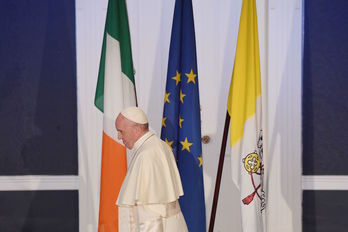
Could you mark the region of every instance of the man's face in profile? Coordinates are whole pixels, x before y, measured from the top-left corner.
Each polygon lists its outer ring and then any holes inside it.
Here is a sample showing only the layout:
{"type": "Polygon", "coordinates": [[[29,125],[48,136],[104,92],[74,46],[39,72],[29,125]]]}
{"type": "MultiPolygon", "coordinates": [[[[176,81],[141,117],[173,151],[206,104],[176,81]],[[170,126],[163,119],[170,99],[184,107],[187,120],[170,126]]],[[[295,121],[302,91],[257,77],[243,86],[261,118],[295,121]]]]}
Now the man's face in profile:
{"type": "Polygon", "coordinates": [[[126,147],[126,148],[131,149],[133,148],[134,144],[136,141],[136,124],[133,122],[132,122],[126,118],[121,114],[119,114],[116,120],[115,125],[116,129],[118,133],[118,139],[121,140],[126,147]]]}

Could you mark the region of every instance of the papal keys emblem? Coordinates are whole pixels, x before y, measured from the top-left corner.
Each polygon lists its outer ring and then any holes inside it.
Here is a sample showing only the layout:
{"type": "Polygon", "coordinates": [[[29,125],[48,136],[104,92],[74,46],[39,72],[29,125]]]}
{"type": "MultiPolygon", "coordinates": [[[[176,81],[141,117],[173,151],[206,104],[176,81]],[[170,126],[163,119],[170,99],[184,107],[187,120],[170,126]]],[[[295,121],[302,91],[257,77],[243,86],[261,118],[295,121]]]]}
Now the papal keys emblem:
{"type": "Polygon", "coordinates": [[[249,194],[249,195],[242,199],[242,201],[245,205],[249,205],[254,199],[255,195],[260,199],[261,203],[261,212],[265,207],[265,193],[263,188],[263,184],[264,166],[262,161],[263,153],[263,149],[262,132],[261,130],[259,137],[257,145],[257,151],[255,151],[246,155],[244,159],[242,159],[242,163],[243,163],[245,169],[250,176],[251,183],[253,187],[253,192],[249,194]]]}

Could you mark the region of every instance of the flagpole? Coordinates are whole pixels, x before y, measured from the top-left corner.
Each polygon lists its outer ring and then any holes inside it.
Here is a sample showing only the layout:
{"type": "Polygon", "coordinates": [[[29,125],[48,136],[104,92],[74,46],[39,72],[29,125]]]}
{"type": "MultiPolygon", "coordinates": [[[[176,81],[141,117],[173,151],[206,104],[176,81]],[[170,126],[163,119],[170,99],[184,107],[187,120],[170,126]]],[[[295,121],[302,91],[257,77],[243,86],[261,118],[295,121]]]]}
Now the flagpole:
{"type": "Polygon", "coordinates": [[[225,155],[226,145],[229,127],[230,119],[229,113],[227,112],[226,111],[226,116],[224,129],[221,147],[220,151],[220,155],[218,167],[215,189],[214,194],[213,203],[210,220],[209,228],[208,232],[213,232],[214,225],[217,206],[219,193],[220,187],[224,161],[225,155]]]}

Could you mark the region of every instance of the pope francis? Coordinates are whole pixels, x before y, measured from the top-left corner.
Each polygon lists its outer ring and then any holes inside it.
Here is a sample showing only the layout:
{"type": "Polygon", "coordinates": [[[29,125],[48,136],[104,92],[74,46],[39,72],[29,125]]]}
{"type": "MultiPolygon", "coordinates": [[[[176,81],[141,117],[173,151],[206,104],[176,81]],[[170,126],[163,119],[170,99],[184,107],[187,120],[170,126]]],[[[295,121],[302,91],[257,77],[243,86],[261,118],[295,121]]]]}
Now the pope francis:
{"type": "Polygon", "coordinates": [[[174,157],[171,148],[148,129],[148,121],[144,112],[139,107],[130,107],[123,110],[116,119],[115,125],[118,132],[118,137],[132,153],[131,159],[126,176],[122,185],[117,201],[119,208],[119,231],[122,232],[184,232],[188,230],[178,202],[179,197],[183,195],[183,191],[180,177],[174,157]]]}

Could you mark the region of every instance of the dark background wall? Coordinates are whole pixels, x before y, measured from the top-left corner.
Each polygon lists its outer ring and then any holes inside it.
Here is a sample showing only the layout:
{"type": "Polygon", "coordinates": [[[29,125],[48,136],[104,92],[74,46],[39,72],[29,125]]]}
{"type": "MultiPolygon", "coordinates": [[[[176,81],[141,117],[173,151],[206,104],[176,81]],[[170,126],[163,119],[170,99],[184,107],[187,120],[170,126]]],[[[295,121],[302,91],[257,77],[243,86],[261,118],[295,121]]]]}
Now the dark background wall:
{"type": "MultiPolygon", "coordinates": [[[[303,175],[348,175],[348,103],[348,16],[348,0],[304,0],[304,30],[303,53],[303,175]]],[[[348,220],[343,219],[348,217],[348,202],[346,198],[348,191],[303,191],[303,231],[347,231],[348,220]]]]}
{"type": "Polygon", "coordinates": [[[1,137],[0,144],[0,175],[39,174],[77,174],[77,146],[76,101],[76,66],[75,31],[75,10],[73,1],[66,1],[42,0],[37,1],[20,0],[16,1],[0,1],[0,36],[1,40],[0,49],[0,133],[1,137]]]}
{"type": "MultiPolygon", "coordinates": [[[[14,1],[0,1],[0,170],[0,175],[4,176],[23,175],[78,175],[77,144],[76,54],[75,37],[75,2],[70,0],[18,0],[14,1]]],[[[65,191],[12,191],[0,192],[0,231],[4,232],[11,231],[78,231],[78,196],[77,191],[65,191]]]]}
{"type": "Polygon", "coordinates": [[[348,160],[347,152],[348,144],[348,125],[347,121],[348,117],[348,44],[348,2],[344,0],[305,0],[304,27],[303,87],[303,174],[308,175],[348,175],[348,170],[347,166],[348,160]]]}

